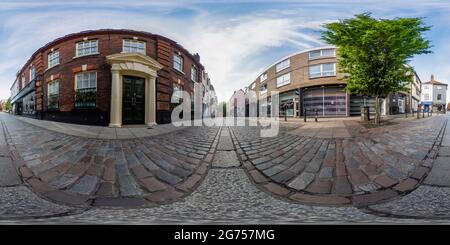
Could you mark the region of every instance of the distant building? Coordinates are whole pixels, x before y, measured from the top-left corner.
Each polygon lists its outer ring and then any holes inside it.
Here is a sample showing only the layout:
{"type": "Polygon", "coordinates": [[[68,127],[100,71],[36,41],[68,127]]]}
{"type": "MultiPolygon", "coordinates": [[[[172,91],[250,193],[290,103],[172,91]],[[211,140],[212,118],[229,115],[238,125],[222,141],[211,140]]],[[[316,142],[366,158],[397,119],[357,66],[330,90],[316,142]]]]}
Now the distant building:
{"type": "Polygon", "coordinates": [[[5,106],[6,102],[5,100],[0,100],[0,112],[5,110],[5,106]]]}
{"type": "Polygon", "coordinates": [[[238,89],[240,90],[234,92],[234,93],[231,97],[228,102],[227,109],[227,114],[231,116],[238,117],[245,117],[246,115],[245,111],[246,105],[245,106],[246,99],[245,101],[246,96],[245,92],[241,89],[238,89]]]}
{"type": "Polygon", "coordinates": [[[437,112],[441,112],[445,113],[446,108],[446,97],[448,85],[439,81],[435,80],[434,75],[432,75],[431,80],[422,84],[422,91],[421,104],[426,112],[431,111],[437,112]]]}

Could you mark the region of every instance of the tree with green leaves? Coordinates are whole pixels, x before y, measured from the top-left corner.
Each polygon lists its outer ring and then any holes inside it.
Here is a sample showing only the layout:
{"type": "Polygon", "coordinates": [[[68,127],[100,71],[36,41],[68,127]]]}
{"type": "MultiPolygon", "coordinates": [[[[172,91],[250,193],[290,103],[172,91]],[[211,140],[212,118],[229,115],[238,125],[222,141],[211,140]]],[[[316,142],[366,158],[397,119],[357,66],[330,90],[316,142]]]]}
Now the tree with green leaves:
{"type": "Polygon", "coordinates": [[[11,98],[8,98],[8,99],[5,104],[5,110],[9,112],[10,110],[11,112],[12,107],[11,102],[11,98]]]}
{"type": "Polygon", "coordinates": [[[339,57],[338,66],[339,72],[345,74],[344,78],[347,82],[346,91],[350,93],[375,97],[375,110],[376,112],[375,123],[380,123],[379,97],[387,97],[390,93],[400,91],[407,91],[408,84],[412,83],[411,72],[411,68],[406,64],[416,55],[430,53],[430,42],[423,36],[426,31],[430,30],[430,26],[425,26],[422,18],[411,18],[377,19],[372,17],[370,13],[358,14],[353,18],[331,23],[324,25],[325,29],[322,34],[322,38],[328,43],[337,46],[339,57]]]}

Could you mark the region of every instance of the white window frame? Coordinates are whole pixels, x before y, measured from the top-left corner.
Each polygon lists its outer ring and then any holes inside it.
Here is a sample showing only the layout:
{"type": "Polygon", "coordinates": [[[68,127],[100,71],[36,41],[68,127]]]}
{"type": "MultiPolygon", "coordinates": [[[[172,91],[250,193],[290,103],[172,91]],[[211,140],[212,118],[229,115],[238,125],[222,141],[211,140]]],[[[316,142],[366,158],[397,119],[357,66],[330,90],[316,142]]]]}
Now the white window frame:
{"type": "Polygon", "coordinates": [[[290,84],[290,73],[287,73],[282,75],[278,77],[277,78],[276,83],[276,87],[278,88],[290,84]]]}
{"type": "Polygon", "coordinates": [[[174,83],[173,86],[173,92],[171,98],[171,103],[181,103],[182,101],[183,91],[183,87],[181,85],[174,83]]]}
{"type": "Polygon", "coordinates": [[[122,52],[123,53],[140,53],[146,55],[146,42],[144,41],[132,39],[130,39],[126,38],[128,39],[123,39],[122,52]],[[142,43],[143,47],[139,47],[138,44],[141,45],[142,43]],[[127,42],[131,43],[129,44],[131,45],[126,45],[127,42]]]}
{"type": "Polygon", "coordinates": [[[442,90],[442,86],[437,86],[438,91],[439,90],[442,90]]]}
{"type": "Polygon", "coordinates": [[[310,51],[309,54],[309,60],[313,60],[323,58],[336,57],[336,49],[332,48],[327,48],[329,49],[323,49],[310,51]],[[333,50],[333,54],[331,55],[325,55],[323,54],[325,50],[333,50]],[[311,53],[316,53],[319,52],[319,56],[315,57],[312,57],[311,53]]]}
{"type": "Polygon", "coordinates": [[[87,71],[83,72],[79,72],[75,74],[75,91],[79,90],[77,89],[82,89],[95,88],[96,92],[97,90],[97,72],[95,71],[87,71]],[[92,77],[94,73],[95,75],[95,79],[91,80],[91,75],[92,77]],[[85,81],[87,82],[87,86],[85,87],[83,86],[85,81]],[[95,83],[94,84],[94,86],[91,86],[91,82],[95,83]],[[80,82],[81,86],[79,88],[79,84],[80,82]],[[87,76],[87,79],[85,79],[85,76],[87,76]],[[80,78],[81,76],[81,81],[79,80],[80,78]]]}
{"type": "Polygon", "coordinates": [[[192,66],[191,69],[191,80],[195,82],[199,81],[198,80],[197,78],[198,76],[198,69],[194,66],[192,66]],[[195,77],[194,75],[195,72],[195,77]]]}
{"type": "Polygon", "coordinates": [[[174,53],[173,56],[173,65],[172,63],[173,68],[183,73],[184,63],[184,61],[183,56],[180,55],[176,53],[174,53]],[[180,58],[179,59],[180,62],[176,62],[176,58],[180,58]],[[179,69],[176,65],[175,67],[175,64],[179,64],[180,65],[179,69]]]}
{"type": "Polygon", "coordinates": [[[48,69],[49,69],[56,66],[60,64],[60,59],[59,52],[60,51],[56,50],[51,52],[48,54],[48,69]]]}
{"type": "Polygon", "coordinates": [[[260,86],[260,94],[266,94],[268,89],[267,88],[267,84],[263,84],[261,85],[260,86]],[[263,91],[262,88],[264,85],[265,89],[263,91]]]}
{"type": "Polygon", "coordinates": [[[26,79],[25,74],[22,74],[21,78],[22,90],[26,85],[26,79]]]}
{"type": "Polygon", "coordinates": [[[35,68],[33,64],[31,64],[29,69],[29,73],[30,81],[34,80],[35,76],[36,76],[35,72],[35,68]]]}
{"type": "Polygon", "coordinates": [[[81,41],[76,43],[76,57],[78,57],[92,55],[98,54],[98,40],[88,40],[84,41],[81,41]]]}
{"type": "Polygon", "coordinates": [[[290,65],[290,58],[288,58],[280,62],[276,65],[276,72],[279,72],[289,67],[290,65]]]}
{"type": "Polygon", "coordinates": [[[60,79],[59,79],[51,81],[47,85],[47,93],[48,91],[47,98],[47,106],[49,106],[49,100],[50,96],[54,95],[58,95],[58,107],[56,108],[52,108],[50,109],[55,109],[59,108],[59,85],[60,79]]]}
{"type": "Polygon", "coordinates": [[[265,81],[267,78],[267,72],[263,72],[265,73],[261,74],[260,78],[260,82],[265,81]]]}
{"type": "Polygon", "coordinates": [[[336,76],[336,63],[324,63],[322,64],[312,65],[308,67],[309,77],[310,79],[322,77],[329,77],[336,76]],[[333,64],[333,74],[324,74],[323,66],[329,64],[333,64]],[[311,68],[313,68],[314,67],[320,67],[320,72],[316,73],[311,73],[311,68]]]}

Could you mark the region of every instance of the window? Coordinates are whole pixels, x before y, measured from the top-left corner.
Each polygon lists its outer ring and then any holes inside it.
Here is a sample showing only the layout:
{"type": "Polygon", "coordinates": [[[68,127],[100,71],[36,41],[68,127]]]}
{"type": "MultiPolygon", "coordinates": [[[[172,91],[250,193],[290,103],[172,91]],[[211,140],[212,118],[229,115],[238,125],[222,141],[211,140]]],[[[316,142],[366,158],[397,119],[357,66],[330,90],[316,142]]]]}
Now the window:
{"type": "Polygon", "coordinates": [[[59,80],[56,80],[49,83],[48,84],[48,108],[51,109],[58,109],[59,107],[59,80]]]}
{"type": "Polygon", "coordinates": [[[260,92],[261,94],[265,94],[267,91],[267,84],[264,84],[260,86],[260,92]]]}
{"type": "Polygon", "coordinates": [[[98,53],[98,41],[96,40],[91,40],[87,41],[79,42],[76,44],[76,55],[77,57],[82,56],[96,54],[98,53]]]}
{"type": "Polygon", "coordinates": [[[26,85],[26,83],[25,74],[22,74],[21,80],[22,86],[22,90],[26,85]]]}
{"type": "Polygon", "coordinates": [[[34,80],[35,76],[35,69],[34,65],[31,65],[29,71],[29,73],[30,81],[34,80]]]}
{"type": "Polygon", "coordinates": [[[283,86],[284,86],[290,83],[290,73],[286,73],[288,74],[285,74],[279,77],[277,77],[277,88],[283,86]]]}
{"type": "Polygon", "coordinates": [[[267,78],[267,73],[263,73],[260,77],[260,82],[265,81],[267,78]]]}
{"type": "Polygon", "coordinates": [[[173,91],[171,101],[171,103],[176,103],[174,104],[182,103],[182,99],[183,91],[181,86],[177,84],[173,84],[173,91]]]}
{"type": "Polygon", "coordinates": [[[437,89],[440,90],[442,89],[442,86],[437,86],[437,89]]]}
{"type": "Polygon", "coordinates": [[[438,101],[442,100],[442,94],[438,94],[437,96],[437,100],[440,100],[438,101]]]}
{"type": "Polygon", "coordinates": [[[191,66],[191,80],[195,82],[197,82],[197,68],[193,66],[192,68],[191,66]]]}
{"type": "Polygon", "coordinates": [[[424,99],[425,101],[429,101],[430,98],[428,93],[425,93],[424,95],[424,99]]]}
{"type": "Polygon", "coordinates": [[[424,85],[423,89],[424,87],[424,90],[428,90],[428,85],[424,85]]]}
{"type": "Polygon", "coordinates": [[[144,55],[146,54],[145,47],[146,42],[130,39],[124,39],[123,42],[123,53],[131,53],[135,52],[144,54],[144,55]]]}
{"type": "Polygon", "coordinates": [[[334,63],[325,63],[327,64],[322,64],[310,66],[309,69],[309,77],[312,78],[322,77],[329,76],[335,76],[336,74],[336,64],[334,63]]]}
{"type": "Polygon", "coordinates": [[[179,71],[182,72],[183,72],[183,59],[181,55],[175,54],[174,53],[173,60],[173,68],[174,68],[179,71]]]}
{"type": "Polygon", "coordinates": [[[75,107],[80,108],[96,108],[96,102],[97,94],[96,96],[97,88],[97,76],[96,72],[83,72],[81,73],[77,73],[75,76],[76,91],[75,96],[75,107]]]}
{"type": "Polygon", "coordinates": [[[48,68],[51,68],[59,64],[60,63],[59,56],[59,51],[54,51],[48,54],[48,68]]]}
{"type": "Polygon", "coordinates": [[[290,59],[287,59],[281,62],[276,65],[276,72],[278,72],[284,69],[289,67],[290,65],[290,59]]]}
{"type": "Polygon", "coordinates": [[[315,59],[329,57],[335,57],[335,49],[323,49],[321,50],[316,50],[309,52],[309,58],[310,60],[315,59]]]}

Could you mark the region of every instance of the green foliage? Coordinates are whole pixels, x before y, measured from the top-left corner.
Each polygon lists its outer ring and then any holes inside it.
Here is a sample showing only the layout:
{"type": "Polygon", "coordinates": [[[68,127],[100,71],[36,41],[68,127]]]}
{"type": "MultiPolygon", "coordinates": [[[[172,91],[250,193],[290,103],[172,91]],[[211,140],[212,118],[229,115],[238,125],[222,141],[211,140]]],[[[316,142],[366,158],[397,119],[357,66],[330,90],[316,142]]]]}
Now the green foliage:
{"type": "Polygon", "coordinates": [[[352,94],[368,95],[377,97],[382,96],[386,96],[390,93],[407,89],[407,85],[412,82],[410,73],[412,69],[405,65],[416,55],[430,53],[430,42],[423,37],[423,33],[431,28],[424,25],[423,20],[418,18],[374,19],[370,13],[358,14],[354,18],[324,25],[326,29],[322,34],[325,41],[338,47],[339,61],[338,66],[339,72],[343,73],[347,82],[346,90],[352,94]]]}
{"type": "Polygon", "coordinates": [[[226,102],[221,102],[218,104],[219,112],[221,111],[224,118],[225,117],[227,116],[227,107],[226,109],[227,105],[226,102]]]}
{"type": "Polygon", "coordinates": [[[5,104],[5,108],[3,108],[7,111],[11,111],[12,109],[11,98],[8,98],[8,99],[5,104]]]}

